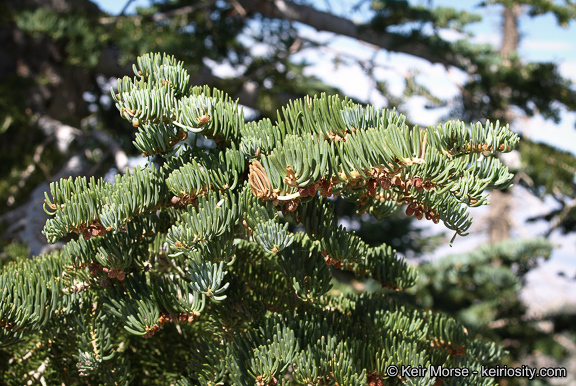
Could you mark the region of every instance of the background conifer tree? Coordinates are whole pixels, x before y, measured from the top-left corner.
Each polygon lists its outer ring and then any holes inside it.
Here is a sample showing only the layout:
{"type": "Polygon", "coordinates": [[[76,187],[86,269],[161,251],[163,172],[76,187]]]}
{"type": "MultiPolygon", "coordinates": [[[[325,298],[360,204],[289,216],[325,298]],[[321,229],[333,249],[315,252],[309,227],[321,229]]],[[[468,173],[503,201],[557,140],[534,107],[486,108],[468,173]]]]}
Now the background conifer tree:
{"type": "MultiPolygon", "coordinates": [[[[52,248],[39,233],[45,222],[37,212],[49,187],[45,180],[56,181],[62,176],[103,175],[112,165],[122,172],[133,149],[134,130],[122,123],[114,105],[106,102],[107,80],[131,73],[131,63],[137,55],[153,50],[167,52],[185,60],[193,84],[209,84],[227,92],[244,105],[256,108],[258,117],[276,118],[275,111],[292,99],[325,91],[331,94],[337,90],[303,74],[306,65],[292,63],[291,55],[318,43],[302,38],[293,26],[295,21],[368,42],[389,51],[402,52],[464,70],[471,77],[463,86],[462,98],[452,101],[440,101],[410,77],[406,79],[407,95],[422,94],[438,105],[455,104],[451,117],[459,117],[468,122],[488,118],[514,123],[509,114],[510,106],[520,107],[528,115],[539,113],[557,120],[559,104],[573,110],[574,92],[569,83],[558,75],[556,63],[526,63],[514,55],[502,61],[501,50],[465,42],[447,42],[435,33],[421,32],[420,27],[434,25],[434,32],[444,28],[462,30],[477,17],[443,8],[413,6],[403,1],[371,1],[370,21],[358,29],[350,28],[350,21],[307,5],[285,2],[289,8],[279,8],[275,2],[242,1],[230,2],[158,2],[134,15],[103,15],[91,2],[41,1],[26,0],[2,2],[2,60],[0,93],[2,134],[0,198],[9,205],[0,206],[4,237],[24,241],[4,247],[2,262],[25,258],[28,246],[34,255],[52,248]],[[243,72],[238,76],[227,80],[214,75],[204,58],[217,62],[227,62],[243,72]],[[266,55],[256,56],[249,49],[255,41],[272,47],[266,55]],[[237,37],[242,32],[251,36],[248,43],[237,37]],[[256,21],[262,28],[248,29],[256,21]],[[397,28],[409,24],[409,30],[397,28]]],[[[476,275],[436,293],[439,283],[414,287],[421,298],[415,302],[452,312],[471,330],[479,325],[468,324],[485,306],[483,325],[474,331],[507,343],[518,342],[526,346],[519,350],[507,345],[512,361],[537,349],[561,358],[567,355],[566,345],[558,344],[560,333],[574,329],[563,322],[570,314],[551,319],[557,327],[554,333],[531,332],[540,321],[526,321],[521,335],[510,329],[523,310],[516,308],[517,296],[510,295],[511,308],[502,313],[495,304],[476,307],[475,313],[467,309],[471,303],[482,303],[489,294],[518,291],[523,280],[505,281],[502,277],[525,274],[514,269],[518,261],[530,257],[530,267],[540,254],[546,254],[545,244],[531,245],[518,256],[511,247],[504,253],[487,252],[483,259],[473,254],[472,259],[502,263],[509,273],[499,273],[498,290],[479,290],[460,303],[462,289],[471,285],[482,288],[476,275]],[[440,304],[453,297],[462,308],[440,304]]],[[[525,166],[516,179],[540,197],[551,195],[560,203],[560,208],[546,216],[552,230],[573,231],[574,218],[573,181],[576,164],[573,155],[524,139],[519,147],[525,166]]],[[[373,247],[385,242],[404,252],[427,246],[418,236],[406,239],[407,229],[388,222],[362,221],[367,217],[356,214],[353,206],[339,199],[335,203],[338,217],[363,224],[358,234],[373,247]],[[379,239],[370,239],[375,234],[386,236],[379,239]]],[[[574,18],[573,4],[561,5],[548,1],[484,2],[488,8],[501,3],[512,9],[517,6],[530,15],[553,14],[562,26],[574,18]]],[[[450,272],[462,262],[452,259],[452,263],[423,269],[423,278],[450,272]]],[[[398,98],[388,92],[385,84],[374,79],[379,91],[387,96],[390,106],[400,106],[398,98]]],[[[5,352],[6,362],[19,353],[5,352]]],[[[22,348],[24,357],[32,351],[22,348]]]]}

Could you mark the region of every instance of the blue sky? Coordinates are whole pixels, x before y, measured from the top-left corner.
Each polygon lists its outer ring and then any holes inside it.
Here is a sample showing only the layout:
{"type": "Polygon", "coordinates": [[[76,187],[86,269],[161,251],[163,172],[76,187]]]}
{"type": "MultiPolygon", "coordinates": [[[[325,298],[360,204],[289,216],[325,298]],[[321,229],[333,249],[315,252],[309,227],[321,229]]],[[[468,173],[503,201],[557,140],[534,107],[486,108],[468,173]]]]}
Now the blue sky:
{"type": "MultiPolygon", "coordinates": [[[[317,41],[329,40],[332,42],[328,49],[302,52],[295,57],[315,64],[308,69],[308,74],[316,76],[341,88],[345,94],[364,100],[381,107],[385,107],[385,100],[371,87],[371,83],[359,66],[342,66],[336,70],[333,65],[333,58],[339,54],[350,54],[357,58],[366,60],[374,56],[374,50],[351,39],[342,37],[336,38],[331,34],[318,32],[311,28],[300,26],[301,33],[317,41]]],[[[520,28],[522,36],[519,52],[520,56],[528,61],[552,61],[558,64],[561,74],[576,83],[576,21],[572,21],[566,29],[557,25],[554,15],[533,17],[523,16],[520,20],[520,28]]],[[[376,61],[380,68],[375,71],[378,77],[388,81],[391,90],[400,96],[403,89],[402,75],[407,71],[419,71],[418,80],[428,86],[441,97],[449,97],[458,94],[457,83],[465,81],[465,75],[457,70],[447,72],[441,65],[432,65],[425,61],[401,54],[390,53],[380,50],[376,55],[376,61]]],[[[517,126],[533,140],[545,142],[576,154],[576,112],[562,114],[562,122],[558,125],[539,117],[518,119],[517,126]]],[[[475,36],[473,40],[480,43],[490,43],[496,46],[500,44],[501,9],[496,6],[486,8],[476,7],[480,0],[463,0],[456,2],[449,0],[433,0],[433,6],[452,7],[481,15],[483,20],[467,27],[475,36]]],[[[424,109],[425,100],[417,97],[407,101],[406,106],[413,121],[423,126],[436,124],[441,117],[446,114],[446,110],[431,111],[424,109]]],[[[321,10],[331,4],[334,12],[344,14],[358,0],[316,0],[317,5],[321,10]]],[[[98,0],[101,9],[117,15],[125,5],[128,0],[98,0]]],[[[130,6],[127,13],[133,12],[137,6],[148,6],[150,0],[134,0],[130,6]]],[[[234,69],[221,66],[218,70],[220,76],[229,76],[234,73],[234,69]]],[[[412,4],[427,4],[428,0],[412,0],[412,4]]],[[[447,33],[446,38],[457,38],[457,34],[447,33]]],[[[356,13],[351,18],[361,18],[362,14],[356,13]]]]}

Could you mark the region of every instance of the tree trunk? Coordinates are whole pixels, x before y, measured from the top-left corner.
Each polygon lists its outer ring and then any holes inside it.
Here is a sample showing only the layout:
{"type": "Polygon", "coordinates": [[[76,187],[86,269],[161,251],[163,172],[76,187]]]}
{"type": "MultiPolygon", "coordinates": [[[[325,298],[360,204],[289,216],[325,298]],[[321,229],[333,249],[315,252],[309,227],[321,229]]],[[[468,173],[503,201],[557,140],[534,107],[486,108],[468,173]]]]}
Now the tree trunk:
{"type": "Polygon", "coordinates": [[[510,189],[504,190],[506,191],[495,190],[491,192],[490,199],[490,208],[487,220],[489,229],[488,230],[490,243],[493,244],[509,239],[513,222],[511,214],[512,206],[512,195],[510,189]]]}
{"type": "MultiPolygon", "coordinates": [[[[495,190],[491,192],[490,202],[491,202],[489,213],[487,217],[488,224],[489,242],[493,244],[506,240],[510,238],[513,223],[512,214],[512,194],[510,188],[502,191],[495,190]]],[[[521,8],[517,3],[505,8],[503,12],[502,39],[500,50],[501,55],[506,64],[512,65],[508,59],[510,55],[516,52],[519,44],[518,18],[521,13],[521,8]]],[[[509,124],[512,120],[513,116],[511,111],[506,111],[504,115],[509,124]]]]}
{"type": "Polygon", "coordinates": [[[518,18],[521,14],[521,8],[518,4],[514,4],[510,7],[505,7],[503,13],[503,23],[502,40],[500,49],[500,53],[503,59],[507,60],[510,54],[515,53],[517,50],[519,42],[518,18]]]}

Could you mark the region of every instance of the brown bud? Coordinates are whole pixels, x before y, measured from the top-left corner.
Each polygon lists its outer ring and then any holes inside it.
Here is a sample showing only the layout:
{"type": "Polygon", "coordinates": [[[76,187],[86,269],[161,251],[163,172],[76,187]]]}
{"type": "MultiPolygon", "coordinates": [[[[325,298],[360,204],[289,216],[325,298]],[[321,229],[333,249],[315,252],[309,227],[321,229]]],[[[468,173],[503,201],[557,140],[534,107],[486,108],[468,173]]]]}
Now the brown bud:
{"type": "Polygon", "coordinates": [[[409,206],[406,209],[406,215],[411,216],[414,214],[414,209],[409,206]]]}
{"type": "Polygon", "coordinates": [[[391,187],[391,182],[388,178],[384,178],[380,180],[379,181],[379,185],[385,190],[389,190],[391,187]]]}
{"type": "Polygon", "coordinates": [[[158,322],[158,323],[162,326],[166,324],[172,320],[172,317],[168,312],[164,311],[159,315],[158,322]]]}
{"type": "Polygon", "coordinates": [[[89,229],[90,232],[92,237],[94,237],[98,236],[100,232],[98,228],[96,226],[92,225],[89,229]]]}
{"type": "Polygon", "coordinates": [[[284,207],[286,213],[294,212],[297,208],[299,204],[300,200],[298,199],[295,199],[287,201],[284,207]]]}
{"type": "Polygon", "coordinates": [[[210,116],[206,115],[201,115],[203,116],[198,117],[198,123],[202,125],[203,125],[209,122],[210,120],[210,116]]]}
{"type": "Polygon", "coordinates": [[[414,214],[417,219],[420,220],[423,218],[423,210],[419,207],[414,210],[414,214]]]}
{"type": "Polygon", "coordinates": [[[82,231],[82,235],[84,240],[91,240],[89,239],[93,236],[92,235],[89,229],[86,229],[82,231]]]}
{"type": "Polygon", "coordinates": [[[125,280],[125,273],[122,269],[118,270],[116,277],[117,280],[121,281],[125,280]]]}
{"type": "Polygon", "coordinates": [[[89,266],[89,271],[91,275],[96,275],[101,269],[102,268],[100,264],[94,263],[90,263],[89,266]]]}
{"type": "Polygon", "coordinates": [[[423,187],[422,186],[423,182],[421,178],[419,177],[414,177],[412,181],[413,186],[417,188],[423,187]]]}
{"type": "Polygon", "coordinates": [[[311,196],[315,196],[317,192],[317,189],[315,184],[312,184],[308,186],[309,194],[311,196]]]}
{"type": "Polygon", "coordinates": [[[322,178],[318,184],[319,187],[321,191],[321,195],[325,197],[328,197],[332,195],[332,189],[331,182],[328,180],[324,178],[322,178]]]}
{"type": "Polygon", "coordinates": [[[300,196],[304,198],[309,196],[309,188],[307,187],[299,187],[298,190],[300,194],[300,196]]]}
{"type": "Polygon", "coordinates": [[[371,179],[367,181],[368,195],[373,197],[374,196],[376,195],[377,183],[375,179],[371,179]]]}
{"type": "Polygon", "coordinates": [[[185,140],[188,136],[188,133],[185,131],[180,130],[176,133],[176,137],[181,140],[185,140]]]}

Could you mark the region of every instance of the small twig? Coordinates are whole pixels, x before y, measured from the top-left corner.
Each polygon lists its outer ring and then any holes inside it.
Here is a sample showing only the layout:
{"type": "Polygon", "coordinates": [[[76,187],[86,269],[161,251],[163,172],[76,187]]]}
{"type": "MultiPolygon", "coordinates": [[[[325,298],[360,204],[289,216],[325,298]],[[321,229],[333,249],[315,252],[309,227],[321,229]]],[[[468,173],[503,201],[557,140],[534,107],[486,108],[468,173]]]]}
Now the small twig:
{"type": "Polygon", "coordinates": [[[368,0],[361,0],[357,3],[351,8],[353,12],[358,12],[360,8],[361,8],[364,3],[368,2],[368,0]]]}
{"type": "Polygon", "coordinates": [[[130,5],[134,0],[128,0],[126,3],[118,16],[124,16],[125,13],[130,5]]]}
{"type": "Polygon", "coordinates": [[[556,218],[554,218],[549,229],[545,234],[546,235],[544,235],[547,239],[553,231],[561,225],[568,215],[571,210],[576,207],[576,198],[571,201],[570,202],[565,204],[560,212],[556,218]]]}
{"type": "Polygon", "coordinates": [[[534,185],[534,182],[532,178],[529,176],[523,171],[519,171],[515,176],[514,181],[515,184],[517,184],[522,180],[523,180],[531,187],[535,186],[534,185]]]}
{"type": "Polygon", "coordinates": [[[247,16],[247,12],[243,6],[237,1],[236,0],[232,0],[231,3],[232,5],[238,13],[239,14],[243,17],[245,17],[247,16]]]}
{"type": "Polygon", "coordinates": [[[175,16],[184,15],[188,14],[200,9],[205,9],[210,7],[217,1],[209,1],[211,2],[204,3],[200,5],[192,5],[186,6],[176,9],[161,13],[157,13],[152,16],[153,21],[159,21],[175,17],[175,16]]]}

